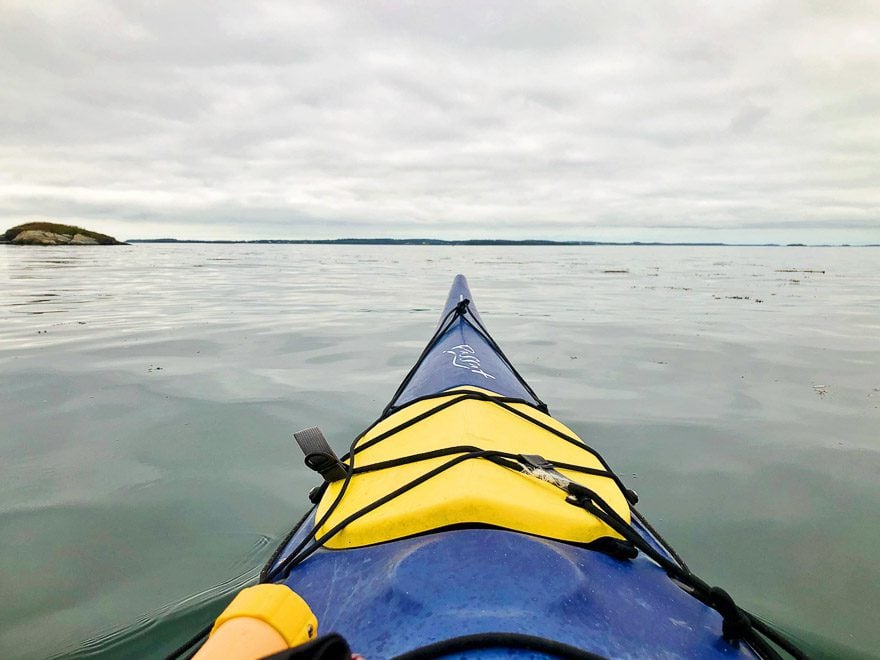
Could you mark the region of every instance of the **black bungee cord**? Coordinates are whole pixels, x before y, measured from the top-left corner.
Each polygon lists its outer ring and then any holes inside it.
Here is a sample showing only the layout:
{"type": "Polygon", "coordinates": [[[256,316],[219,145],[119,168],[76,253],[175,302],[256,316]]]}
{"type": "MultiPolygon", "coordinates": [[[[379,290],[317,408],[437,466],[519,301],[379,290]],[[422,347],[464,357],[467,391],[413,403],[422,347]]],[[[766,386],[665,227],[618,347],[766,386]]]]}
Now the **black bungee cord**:
{"type": "MultiPolygon", "coordinates": [[[[805,654],[790,641],[759,618],[737,606],[725,590],[710,585],[694,574],[676,552],[636,509],[637,496],[623,484],[601,455],[578,438],[566,434],[515,408],[513,404],[524,404],[546,413],[547,408],[510,362],[479,320],[472,313],[473,322],[467,316],[470,301],[464,298],[444,316],[434,334],[378,419],[354,439],[343,457],[346,475],[336,495],[326,511],[294,548],[279,561],[287,546],[317,508],[312,507],[284,538],[260,573],[259,583],[274,582],[287,577],[291,571],[352,522],[436,476],[468,460],[477,459],[489,460],[503,467],[539,478],[541,469],[554,476],[549,481],[567,493],[567,501],[584,509],[657,564],[688,593],[721,614],[723,637],[729,641],[744,639],[763,657],[775,660],[781,657],[768,640],[795,658],[806,658],[805,654]],[[599,460],[604,470],[545,460],[546,466],[536,467],[529,457],[464,445],[421,453],[359,467],[355,466],[355,454],[467,399],[490,402],[583,449],[599,460]],[[498,396],[471,390],[450,390],[416,398],[400,406],[395,404],[431,350],[459,317],[486,340],[537,404],[517,398],[498,396]],[[346,493],[354,475],[455,454],[459,454],[348,516],[318,538],[318,531],[326,524],[346,493]],[[668,559],[656,550],[598,494],[556,471],[556,467],[613,479],[628,501],[631,513],[658,541],[673,559],[668,559]],[[381,433],[359,446],[360,440],[390,415],[417,403],[433,399],[447,399],[439,404],[381,433]]],[[[195,636],[168,656],[169,660],[187,653],[194,654],[205,640],[214,624],[209,624],[195,636]]],[[[328,484],[324,481],[318,494],[322,496],[328,484]]]]}
{"type": "MultiPolygon", "coordinates": [[[[261,572],[260,583],[282,580],[296,567],[352,522],[436,476],[467,460],[485,459],[507,468],[539,478],[541,469],[553,476],[547,480],[567,493],[569,502],[580,507],[598,519],[657,564],[674,580],[685,587],[685,591],[719,612],[723,619],[723,636],[730,641],[743,638],[763,657],[775,659],[781,657],[762,635],[795,658],[804,658],[804,654],[786,638],[755,616],[738,607],[724,590],[709,585],[688,569],[668,543],[653,528],[647,527],[674,559],[669,560],[656,550],[598,494],[556,472],[556,468],[576,470],[613,479],[625,494],[629,493],[612,470],[602,470],[547,460],[537,470],[532,457],[462,445],[421,453],[359,467],[354,464],[356,452],[394,435],[425,418],[466,400],[478,400],[493,403],[580,447],[599,458],[603,465],[607,465],[596,452],[581,441],[544,424],[510,405],[511,399],[466,390],[445,392],[446,401],[421,414],[386,431],[358,447],[358,443],[381,419],[353,439],[347,455],[346,476],[334,500],[309,532],[283,560],[277,561],[283,550],[314,509],[313,507],[287,537],[261,572]],[[432,469],[348,516],[318,538],[317,534],[337,508],[355,475],[454,454],[459,455],[432,469]]],[[[194,651],[211,629],[210,625],[168,657],[176,658],[190,649],[194,651]]],[[[632,497],[628,495],[631,510],[640,522],[646,523],[644,517],[636,511],[632,497]]]]}
{"type": "MultiPolygon", "coordinates": [[[[536,476],[531,463],[522,456],[499,451],[482,450],[471,446],[459,446],[408,456],[355,468],[350,462],[346,480],[327,512],[293,551],[270,572],[269,580],[286,575],[352,522],[439,474],[467,460],[478,458],[487,459],[504,467],[536,476]],[[348,516],[319,538],[315,537],[339,502],[353,475],[457,453],[462,454],[435,468],[348,516]]],[[[726,591],[708,584],[691,571],[674,550],[632,505],[633,498],[613,471],[593,469],[566,463],[546,461],[553,468],[570,469],[613,479],[627,496],[633,514],[673,557],[669,560],[656,550],[598,494],[560,474],[549,481],[567,492],[571,503],[579,506],[598,519],[660,566],[674,580],[685,587],[685,591],[719,612],[723,618],[723,635],[727,640],[745,639],[765,658],[779,658],[778,652],[755,633],[761,634],[795,658],[806,657],[801,650],[759,618],[738,607],[726,591]]],[[[607,465],[600,455],[584,443],[553,428],[512,407],[508,398],[488,396],[482,393],[467,390],[459,392],[447,391],[444,396],[452,398],[406,422],[401,423],[358,447],[358,442],[370,429],[361,434],[352,444],[349,451],[350,460],[360,450],[393,436],[405,428],[464,400],[475,399],[493,403],[580,447],[599,458],[603,465],[607,465]]],[[[441,398],[434,395],[420,399],[441,398]]]]}

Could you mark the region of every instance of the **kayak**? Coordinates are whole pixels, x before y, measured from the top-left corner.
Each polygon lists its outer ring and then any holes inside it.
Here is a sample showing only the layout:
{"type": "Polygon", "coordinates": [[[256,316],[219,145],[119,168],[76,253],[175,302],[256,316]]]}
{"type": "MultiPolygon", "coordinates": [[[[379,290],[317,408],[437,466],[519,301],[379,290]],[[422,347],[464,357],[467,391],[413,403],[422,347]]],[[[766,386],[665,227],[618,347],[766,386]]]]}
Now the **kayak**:
{"type": "Polygon", "coordinates": [[[434,335],[379,417],[351,443],[348,453],[338,458],[317,427],[294,434],[306,454],[306,464],[323,478],[309,496],[313,506],[281,543],[261,573],[260,582],[286,585],[308,605],[321,635],[333,633],[343,637],[352,651],[366,658],[477,657],[488,658],[613,657],[751,658],[801,654],[786,638],[735,604],[726,591],[702,582],[635,508],[637,499],[601,456],[556,418],[509,361],[484,326],[464,276],[456,276],[434,335]]]}

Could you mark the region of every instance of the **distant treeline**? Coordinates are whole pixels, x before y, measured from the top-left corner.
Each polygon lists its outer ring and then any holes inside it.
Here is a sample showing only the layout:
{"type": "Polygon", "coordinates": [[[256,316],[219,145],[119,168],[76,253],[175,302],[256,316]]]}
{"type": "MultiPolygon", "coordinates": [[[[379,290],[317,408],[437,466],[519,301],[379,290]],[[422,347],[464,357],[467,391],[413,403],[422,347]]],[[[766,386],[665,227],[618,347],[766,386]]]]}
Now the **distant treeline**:
{"type": "Polygon", "coordinates": [[[160,238],[156,239],[128,239],[128,243],[223,244],[295,244],[318,245],[415,245],[438,246],[683,246],[706,247],[880,247],[876,244],[850,245],[851,244],[755,243],[689,242],[656,242],[560,241],[528,239],[524,240],[488,239],[449,240],[435,239],[351,238],[329,239],[267,239],[245,240],[214,240],[160,238]]]}
{"type": "MultiPolygon", "coordinates": [[[[430,239],[356,238],[326,239],[270,239],[248,240],[208,240],[161,238],[159,239],[128,239],[130,243],[241,244],[304,244],[327,245],[411,245],[464,246],[596,246],[600,245],[615,246],[667,246],[671,245],[692,246],[724,246],[730,244],[720,243],[686,243],[632,242],[574,241],[537,240],[477,239],[453,240],[430,239]]],[[[762,244],[770,247],[777,244],[762,244]]]]}

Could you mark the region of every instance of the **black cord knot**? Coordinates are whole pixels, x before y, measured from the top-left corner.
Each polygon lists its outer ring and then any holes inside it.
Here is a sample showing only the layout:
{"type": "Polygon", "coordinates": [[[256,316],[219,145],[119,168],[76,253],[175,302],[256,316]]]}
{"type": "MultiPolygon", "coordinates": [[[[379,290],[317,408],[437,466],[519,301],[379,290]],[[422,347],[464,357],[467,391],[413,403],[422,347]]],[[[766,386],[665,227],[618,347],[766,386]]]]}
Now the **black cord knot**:
{"type": "Polygon", "coordinates": [[[619,560],[630,560],[635,559],[638,555],[638,550],[631,542],[610,537],[603,537],[589,544],[590,548],[608,555],[619,560]]]}
{"type": "Polygon", "coordinates": [[[469,305],[471,300],[465,298],[460,301],[456,306],[456,313],[462,317],[468,310],[469,305]]]}
{"type": "Polygon", "coordinates": [[[593,491],[575,482],[571,482],[567,484],[566,488],[568,492],[574,499],[574,503],[582,505],[585,503],[592,503],[594,495],[593,491]]]}
{"type": "Polygon", "coordinates": [[[709,604],[721,614],[723,618],[722,632],[725,639],[731,641],[741,639],[751,630],[751,622],[744,612],[737,606],[731,596],[723,589],[719,587],[711,587],[709,594],[709,604]]]}

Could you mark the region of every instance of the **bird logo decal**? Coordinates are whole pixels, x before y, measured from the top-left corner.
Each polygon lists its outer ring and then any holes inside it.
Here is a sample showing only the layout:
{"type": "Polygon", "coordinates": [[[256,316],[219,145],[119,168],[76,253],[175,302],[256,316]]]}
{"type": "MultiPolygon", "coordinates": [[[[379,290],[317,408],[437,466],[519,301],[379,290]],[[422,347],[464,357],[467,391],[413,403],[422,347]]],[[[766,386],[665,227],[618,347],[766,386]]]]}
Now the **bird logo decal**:
{"type": "Polygon", "coordinates": [[[482,369],[480,361],[472,347],[466,344],[460,344],[445,352],[453,356],[452,365],[456,367],[466,369],[473,373],[481,375],[487,379],[495,379],[495,377],[482,369]]]}

